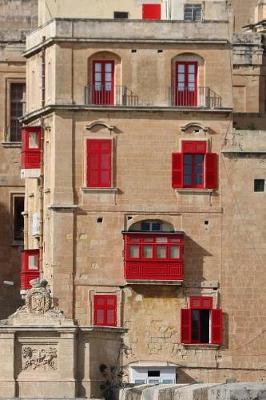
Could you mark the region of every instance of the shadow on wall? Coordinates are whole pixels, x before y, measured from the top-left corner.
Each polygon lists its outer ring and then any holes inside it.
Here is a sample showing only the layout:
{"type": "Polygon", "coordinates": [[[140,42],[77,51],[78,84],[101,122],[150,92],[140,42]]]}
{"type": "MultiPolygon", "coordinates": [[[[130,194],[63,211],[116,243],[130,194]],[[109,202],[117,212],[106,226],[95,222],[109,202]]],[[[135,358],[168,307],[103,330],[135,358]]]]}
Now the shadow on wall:
{"type": "Polygon", "coordinates": [[[185,235],[184,246],[184,279],[187,280],[200,282],[205,280],[204,277],[203,267],[204,263],[204,257],[212,257],[212,254],[207,251],[203,248],[196,242],[188,236],[185,235]]]}
{"type": "Polygon", "coordinates": [[[18,307],[23,303],[20,294],[20,281],[21,259],[21,250],[23,250],[23,246],[14,245],[13,240],[13,236],[10,212],[5,205],[0,203],[0,320],[5,319],[10,315],[16,311],[18,307]]]}

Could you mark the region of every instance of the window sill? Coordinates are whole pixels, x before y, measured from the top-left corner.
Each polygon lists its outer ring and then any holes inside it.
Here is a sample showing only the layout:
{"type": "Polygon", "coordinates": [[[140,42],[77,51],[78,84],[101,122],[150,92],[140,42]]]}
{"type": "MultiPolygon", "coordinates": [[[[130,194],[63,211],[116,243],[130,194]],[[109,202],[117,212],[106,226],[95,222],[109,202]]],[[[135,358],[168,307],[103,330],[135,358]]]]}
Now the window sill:
{"type": "Polygon", "coordinates": [[[129,329],[120,327],[96,326],[79,326],[79,327],[82,331],[86,331],[91,332],[89,331],[107,332],[124,333],[128,331],[128,330],[129,329]]]}
{"type": "Polygon", "coordinates": [[[182,343],[183,346],[190,349],[208,349],[213,349],[213,350],[217,349],[222,346],[219,344],[212,344],[208,343],[204,344],[203,343],[199,344],[193,343],[195,344],[186,344],[182,343]]]}
{"type": "Polygon", "coordinates": [[[175,188],[174,190],[179,193],[205,193],[209,194],[213,193],[216,189],[197,188],[175,188]]]}
{"type": "Polygon", "coordinates": [[[120,189],[112,187],[108,188],[90,188],[82,187],[81,190],[85,193],[118,193],[120,189]]]}
{"type": "Polygon", "coordinates": [[[6,141],[1,143],[4,148],[20,148],[22,147],[22,143],[20,142],[10,142],[6,141]]]}

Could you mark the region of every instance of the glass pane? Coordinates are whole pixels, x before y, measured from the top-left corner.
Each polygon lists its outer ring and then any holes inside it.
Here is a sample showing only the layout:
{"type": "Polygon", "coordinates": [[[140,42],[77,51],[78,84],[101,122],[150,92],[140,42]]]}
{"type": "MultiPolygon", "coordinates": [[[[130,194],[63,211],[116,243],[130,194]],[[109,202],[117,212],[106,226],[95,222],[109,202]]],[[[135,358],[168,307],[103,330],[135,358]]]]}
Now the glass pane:
{"type": "Polygon", "coordinates": [[[141,225],[141,230],[144,231],[149,231],[150,229],[150,224],[147,222],[142,222],[141,225]]]}
{"type": "Polygon", "coordinates": [[[97,72],[101,72],[102,68],[102,67],[101,63],[95,63],[95,71],[97,72]]]}
{"type": "Polygon", "coordinates": [[[184,82],[185,80],[185,75],[180,73],[178,75],[178,82],[184,82]]]}
{"type": "Polygon", "coordinates": [[[200,310],[192,310],[192,340],[194,341],[198,341],[200,338],[200,310]]]}
{"type": "Polygon", "coordinates": [[[99,83],[95,83],[95,91],[101,91],[102,86],[100,81],[99,83]]]}
{"type": "Polygon", "coordinates": [[[101,82],[102,80],[102,74],[97,72],[96,74],[95,72],[95,81],[97,82],[101,82]]]}
{"type": "Polygon", "coordinates": [[[111,82],[109,83],[105,83],[105,91],[106,91],[110,92],[112,89],[112,83],[111,82]]]}
{"type": "Polygon", "coordinates": [[[166,246],[157,246],[157,258],[166,258],[166,246]]]}
{"type": "Polygon", "coordinates": [[[105,81],[107,82],[111,82],[112,80],[112,74],[110,73],[106,73],[105,76],[105,81]]]}
{"type": "Polygon", "coordinates": [[[185,68],[184,64],[178,64],[178,73],[184,73],[185,68]]]}
{"type": "Polygon", "coordinates": [[[143,257],[146,258],[152,258],[153,256],[153,247],[149,245],[145,245],[144,247],[143,245],[143,257]]]}
{"type": "Polygon", "coordinates": [[[152,225],[152,229],[150,230],[155,231],[160,231],[161,229],[161,224],[158,222],[153,222],[152,225]]]}
{"type": "Polygon", "coordinates": [[[30,132],[29,135],[29,148],[32,149],[38,149],[39,145],[38,144],[38,136],[37,132],[30,132]]]}
{"type": "Polygon", "coordinates": [[[180,258],[180,253],[179,246],[171,246],[170,251],[170,257],[174,259],[176,259],[180,258]]]}
{"type": "Polygon", "coordinates": [[[184,163],[187,164],[191,164],[192,162],[192,155],[189,155],[185,154],[184,157],[184,163]]]}
{"type": "Polygon", "coordinates": [[[195,69],[195,65],[194,64],[190,64],[188,67],[188,69],[189,73],[193,73],[194,75],[195,69]]]}
{"type": "Polygon", "coordinates": [[[192,184],[192,180],[191,176],[187,175],[185,175],[184,178],[184,184],[187,185],[191,185],[192,184]]]}
{"type": "Polygon", "coordinates": [[[195,82],[195,76],[190,74],[189,73],[188,80],[190,82],[195,82]]]}
{"type": "Polygon", "coordinates": [[[186,165],[185,164],[184,169],[185,174],[191,174],[192,170],[192,166],[190,165],[186,165]]]}
{"type": "Polygon", "coordinates": [[[180,91],[184,91],[185,87],[184,83],[180,83],[179,81],[178,86],[178,90],[180,91]]]}
{"type": "Polygon", "coordinates": [[[130,245],[130,257],[135,258],[139,258],[139,246],[135,245],[130,245]]]}
{"type": "Polygon", "coordinates": [[[106,65],[105,63],[105,71],[107,72],[111,72],[112,70],[112,64],[111,63],[107,63],[106,65]]]}
{"type": "Polygon", "coordinates": [[[38,257],[35,255],[30,255],[28,261],[29,265],[28,266],[29,270],[38,270],[38,257]]]}

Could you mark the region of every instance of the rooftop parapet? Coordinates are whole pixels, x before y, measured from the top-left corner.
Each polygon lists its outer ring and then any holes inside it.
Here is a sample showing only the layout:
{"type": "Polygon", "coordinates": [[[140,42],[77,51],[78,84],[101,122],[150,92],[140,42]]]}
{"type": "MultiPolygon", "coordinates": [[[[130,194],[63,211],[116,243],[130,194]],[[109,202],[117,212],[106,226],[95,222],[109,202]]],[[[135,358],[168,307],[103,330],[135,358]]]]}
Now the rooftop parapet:
{"type": "Polygon", "coordinates": [[[27,38],[26,43],[26,55],[37,49],[45,42],[62,41],[101,42],[117,42],[132,42],[136,43],[147,42],[163,42],[176,43],[180,42],[207,43],[226,43],[230,40],[228,29],[228,21],[204,21],[195,23],[184,21],[154,21],[132,20],[114,20],[92,19],[54,19],[31,33],[27,38]]]}

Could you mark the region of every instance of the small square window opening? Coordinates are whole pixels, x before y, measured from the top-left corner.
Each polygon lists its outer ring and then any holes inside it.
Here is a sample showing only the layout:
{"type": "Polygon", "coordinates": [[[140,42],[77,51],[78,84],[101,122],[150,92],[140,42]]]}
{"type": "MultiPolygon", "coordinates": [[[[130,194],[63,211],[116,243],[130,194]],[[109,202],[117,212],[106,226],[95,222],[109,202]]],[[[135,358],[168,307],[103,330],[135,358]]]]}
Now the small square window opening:
{"type": "Polygon", "coordinates": [[[264,192],[265,190],[265,180],[263,179],[254,179],[254,192],[264,192]]]}

